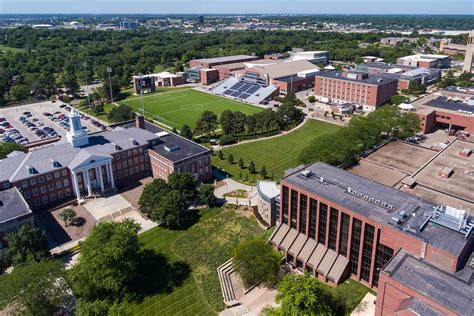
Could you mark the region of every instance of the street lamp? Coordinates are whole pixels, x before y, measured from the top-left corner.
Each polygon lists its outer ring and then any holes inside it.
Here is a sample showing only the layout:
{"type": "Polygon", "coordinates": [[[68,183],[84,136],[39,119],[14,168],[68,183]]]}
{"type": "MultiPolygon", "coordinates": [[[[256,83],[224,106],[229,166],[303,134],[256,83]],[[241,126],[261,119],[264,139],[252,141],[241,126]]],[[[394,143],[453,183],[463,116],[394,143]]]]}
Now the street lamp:
{"type": "Polygon", "coordinates": [[[111,67],[107,67],[107,71],[109,79],[110,94],[111,98],[111,102],[112,104],[114,103],[113,98],[112,88],[111,81],[111,77],[112,69],[111,67]]]}
{"type": "Polygon", "coordinates": [[[87,62],[84,61],[83,63],[84,69],[85,79],[86,91],[88,103],[89,109],[91,106],[89,94],[89,89],[87,81],[87,72],[86,68],[87,66],[87,62]]]}

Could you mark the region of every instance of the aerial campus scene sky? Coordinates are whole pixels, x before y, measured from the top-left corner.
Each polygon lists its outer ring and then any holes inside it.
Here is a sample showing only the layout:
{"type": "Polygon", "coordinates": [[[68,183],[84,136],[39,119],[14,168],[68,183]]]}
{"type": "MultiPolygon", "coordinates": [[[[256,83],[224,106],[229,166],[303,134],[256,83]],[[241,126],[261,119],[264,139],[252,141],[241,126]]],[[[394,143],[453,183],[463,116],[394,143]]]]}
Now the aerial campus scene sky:
{"type": "Polygon", "coordinates": [[[271,1],[265,0],[181,0],[177,1],[159,0],[77,0],[73,1],[55,0],[0,0],[0,13],[122,13],[126,14],[135,13],[177,14],[222,13],[236,14],[257,13],[281,14],[285,13],[306,14],[424,14],[474,14],[474,0],[401,0],[395,1],[373,0],[334,0],[330,1],[324,0],[275,0],[271,1]]]}

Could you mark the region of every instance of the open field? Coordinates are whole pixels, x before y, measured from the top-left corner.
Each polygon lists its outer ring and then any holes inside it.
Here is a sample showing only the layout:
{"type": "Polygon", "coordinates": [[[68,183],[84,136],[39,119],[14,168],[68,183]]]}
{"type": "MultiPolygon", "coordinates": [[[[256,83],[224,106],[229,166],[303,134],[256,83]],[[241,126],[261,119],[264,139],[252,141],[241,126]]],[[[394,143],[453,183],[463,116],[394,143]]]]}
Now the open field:
{"type": "MultiPolygon", "coordinates": [[[[214,315],[224,307],[216,268],[229,258],[233,249],[239,241],[264,233],[253,217],[248,218],[242,214],[230,209],[206,209],[200,211],[199,221],[187,230],[175,231],[157,227],[141,235],[140,239],[144,247],[166,256],[170,264],[188,266],[191,271],[190,275],[181,283],[173,288],[171,292],[165,292],[147,297],[139,303],[129,303],[128,308],[131,315],[214,315]]],[[[155,272],[159,267],[151,267],[155,272]]],[[[167,280],[173,283],[180,283],[173,280],[167,280]]]]}
{"type": "MultiPolygon", "coordinates": [[[[155,118],[157,121],[180,130],[184,123],[188,125],[193,129],[197,120],[203,111],[212,111],[218,116],[225,110],[240,111],[246,114],[251,114],[261,111],[260,108],[209,94],[191,89],[181,89],[162,93],[157,93],[144,96],[144,104],[146,115],[155,118]]],[[[118,103],[128,105],[134,108],[137,112],[141,111],[141,96],[131,96],[118,103]]]]}
{"type": "Polygon", "coordinates": [[[267,172],[267,178],[273,178],[273,180],[280,180],[286,169],[299,165],[298,158],[300,152],[312,141],[328,133],[332,133],[342,127],[336,125],[314,120],[309,120],[305,125],[297,130],[286,135],[269,139],[228,147],[223,150],[224,160],[219,160],[216,154],[212,159],[213,166],[220,167],[233,178],[238,181],[252,184],[261,179],[260,175],[250,175],[247,168],[240,170],[238,163],[241,157],[247,167],[251,161],[255,162],[257,173],[264,165],[267,172]],[[234,164],[230,165],[227,160],[230,153],[233,156],[234,164]]]}
{"type": "Polygon", "coordinates": [[[9,52],[16,53],[25,52],[25,49],[12,47],[0,45],[0,52],[9,52]]]}

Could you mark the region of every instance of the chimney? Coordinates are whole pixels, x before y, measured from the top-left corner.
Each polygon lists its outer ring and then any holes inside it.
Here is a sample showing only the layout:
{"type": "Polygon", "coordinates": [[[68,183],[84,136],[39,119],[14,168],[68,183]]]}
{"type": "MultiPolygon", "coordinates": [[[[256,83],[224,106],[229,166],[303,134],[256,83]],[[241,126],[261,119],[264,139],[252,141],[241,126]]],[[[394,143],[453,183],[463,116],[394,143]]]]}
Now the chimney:
{"type": "Polygon", "coordinates": [[[135,124],[136,122],[136,127],[141,129],[145,129],[145,121],[144,116],[140,115],[137,115],[136,117],[135,124]]]}

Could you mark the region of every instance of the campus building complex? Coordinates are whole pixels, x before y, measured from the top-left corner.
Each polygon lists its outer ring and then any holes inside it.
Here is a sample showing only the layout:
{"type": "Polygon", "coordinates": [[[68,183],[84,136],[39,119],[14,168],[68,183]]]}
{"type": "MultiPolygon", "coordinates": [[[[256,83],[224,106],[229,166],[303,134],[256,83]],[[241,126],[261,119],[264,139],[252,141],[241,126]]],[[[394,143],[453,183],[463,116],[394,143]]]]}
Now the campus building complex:
{"type": "Polygon", "coordinates": [[[103,192],[127,185],[134,181],[150,176],[166,180],[173,171],[191,173],[199,180],[206,180],[211,177],[210,154],[209,150],[181,137],[158,128],[144,121],[140,115],[135,122],[127,122],[108,131],[88,134],[81,126],[79,113],[73,109],[70,116],[71,131],[67,134],[67,139],[46,147],[31,150],[27,153],[13,152],[5,159],[0,161],[2,167],[0,171],[0,190],[7,190],[11,188],[17,188],[32,210],[45,209],[75,198],[79,201],[98,192],[103,192]]]}
{"type": "Polygon", "coordinates": [[[376,315],[468,315],[472,313],[474,263],[472,253],[474,246],[472,232],[474,225],[474,197],[470,189],[474,184],[472,178],[465,174],[473,164],[472,150],[474,146],[471,142],[456,140],[441,152],[402,142],[390,142],[373,152],[348,171],[321,163],[317,163],[288,170],[280,183],[280,210],[276,220],[278,226],[268,241],[283,253],[287,263],[294,269],[307,272],[321,280],[335,286],[350,277],[377,291],[376,315]],[[407,161],[406,165],[399,160],[395,156],[407,161]]]}
{"type": "Polygon", "coordinates": [[[413,55],[402,57],[397,59],[397,64],[408,66],[422,67],[427,68],[450,68],[451,58],[446,55],[422,54],[416,54],[418,55],[413,55]]]}
{"type": "Polygon", "coordinates": [[[321,72],[316,75],[315,80],[314,95],[318,98],[326,100],[329,102],[340,103],[352,102],[362,106],[364,110],[369,111],[375,110],[379,106],[390,101],[392,96],[396,94],[398,82],[397,80],[388,76],[376,74],[377,75],[370,75],[366,73],[356,72],[349,72],[345,73],[337,72],[321,72]]]}

